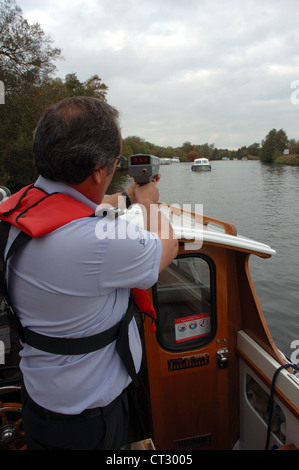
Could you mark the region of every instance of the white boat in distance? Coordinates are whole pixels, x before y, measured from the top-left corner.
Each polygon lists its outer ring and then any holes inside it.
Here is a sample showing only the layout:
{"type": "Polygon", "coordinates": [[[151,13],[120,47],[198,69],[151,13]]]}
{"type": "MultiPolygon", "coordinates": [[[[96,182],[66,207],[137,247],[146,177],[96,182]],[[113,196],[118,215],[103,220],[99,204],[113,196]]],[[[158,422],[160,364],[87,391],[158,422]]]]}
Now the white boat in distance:
{"type": "Polygon", "coordinates": [[[171,163],[171,159],[169,158],[160,158],[160,164],[163,165],[169,165],[171,163]]]}
{"type": "Polygon", "coordinates": [[[195,159],[191,167],[191,170],[194,171],[211,171],[211,166],[209,160],[206,158],[197,158],[199,159],[195,159]]]}

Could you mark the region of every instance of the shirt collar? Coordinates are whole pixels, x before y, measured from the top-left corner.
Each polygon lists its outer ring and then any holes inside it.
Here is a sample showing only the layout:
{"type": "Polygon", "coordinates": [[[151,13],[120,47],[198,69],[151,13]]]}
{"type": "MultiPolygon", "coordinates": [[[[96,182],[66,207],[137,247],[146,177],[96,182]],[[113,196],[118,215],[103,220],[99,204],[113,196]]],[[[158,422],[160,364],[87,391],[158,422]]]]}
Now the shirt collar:
{"type": "Polygon", "coordinates": [[[35,183],[35,187],[36,186],[42,189],[48,193],[52,193],[57,192],[62,193],[68,195],[85,204],[90,208],[94,210],[99,206],[81,193],[72,187],[65,183],[53,181],[41,176],[39,176],[35,183]]]}

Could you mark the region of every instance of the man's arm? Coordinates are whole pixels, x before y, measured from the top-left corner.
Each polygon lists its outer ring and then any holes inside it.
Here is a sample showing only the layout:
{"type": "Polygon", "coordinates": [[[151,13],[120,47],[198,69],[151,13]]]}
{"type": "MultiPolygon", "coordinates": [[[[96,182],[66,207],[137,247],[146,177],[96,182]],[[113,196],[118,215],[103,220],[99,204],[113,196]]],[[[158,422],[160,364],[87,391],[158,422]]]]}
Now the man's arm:
{"type": "MultiPolygon", "coordinates": [[[[115,194],[105,196],[101,204],[101,205],[106,204],[107,204],[113,207],[117,207],[124,210],[126,209],[126,201],[122,194],[120,192],[116,193],[113,193],[115,194]]],[[[132,177],[131,182],[129,187],[125,190],[131,202],[131,204],[135,204],[137,201],[135,195],[136,184],[132,177]]]]}
{"type": "Polygon", "coordinates": [[[159,199],[159,192],[156,183],[152,182],[142,186],[137,186],[135,192],[136,198],[142,209],[145,223],[145,229],[156,234],[160,238],[162,245],[162,254],[160,264],[159,273],[168,266],[177,255],[178,251],[178,241],[168,220],[156,205],[159,199]]]}
{"type": "MultiPolygon", "coordinates": [[[[140,205],[143,212],[144,222],[144,228],[150,232],[154,233],[160,238],[162,245],[162,254],[159,271],[160,272],[171,263],[173,259],[177,256],[178,250],[178,242],[171,226],[167,218],[160,211],[156,204],[159,199],[159,192],[156,183],[161,179],[159,174],[155,181],[146,184],[142,186],[136,184],[132,178],[131,180],[131,184],[126,190],[132,204],[138,203],[140,205]]],[[[126,202],[121,193],[115,193],[104,198],[101,205],[106,204],[122,209],[126,209],[126,202]]]]}

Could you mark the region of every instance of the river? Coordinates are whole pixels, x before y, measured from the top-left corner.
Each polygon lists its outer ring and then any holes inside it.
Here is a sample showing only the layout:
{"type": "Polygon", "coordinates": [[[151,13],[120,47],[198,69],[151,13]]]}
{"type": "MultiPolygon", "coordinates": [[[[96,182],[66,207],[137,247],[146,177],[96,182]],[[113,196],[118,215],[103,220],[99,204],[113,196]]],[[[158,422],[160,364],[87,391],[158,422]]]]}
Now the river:
{"type": "MultiPolygon", "coordinates": [[[[293,340],[299,340],[299,191],[299,168],[286,166],[266,165],[258,161],[211,161],[212,171],[205,173],[192,172],[188,163],[165,165],[161,166],[160,170],[162,177],[159,183],[160,200],[170,204],[203,204],[203,213],[208,216],[230,222],[236,225],[238,233],[269,245],[278,253],[268,261],[252,256],[250,262],[250,269],[259,300],[270,331],[279,349],[289,357],[294,350],[293,340]]],[[[119,173],[115,176],[109,191],[117,191],[124,187],[129,180],[127,175],[119,173]]]]}

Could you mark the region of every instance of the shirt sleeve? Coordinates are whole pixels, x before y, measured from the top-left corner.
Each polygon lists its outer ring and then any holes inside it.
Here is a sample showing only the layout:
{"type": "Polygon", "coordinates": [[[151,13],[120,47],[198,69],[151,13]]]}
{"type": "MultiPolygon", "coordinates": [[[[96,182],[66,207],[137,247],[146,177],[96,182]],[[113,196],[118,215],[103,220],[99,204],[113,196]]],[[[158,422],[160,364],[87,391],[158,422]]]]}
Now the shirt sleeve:
{"type": "Polygon", "coordinates": [[[103,288],[134,288],[147,289],[157,282],[159,274],[159,269],[162,252],[162,247],[161,242],[158,236],[150,232],[139,228],[135,225],[121,219],[117,219],[114,224],[107,223],[106,227],[102,225],[105,235],[103,239],[105,246],[103,254],[104,258],[100,275],[100,286],[103,288]]]}

